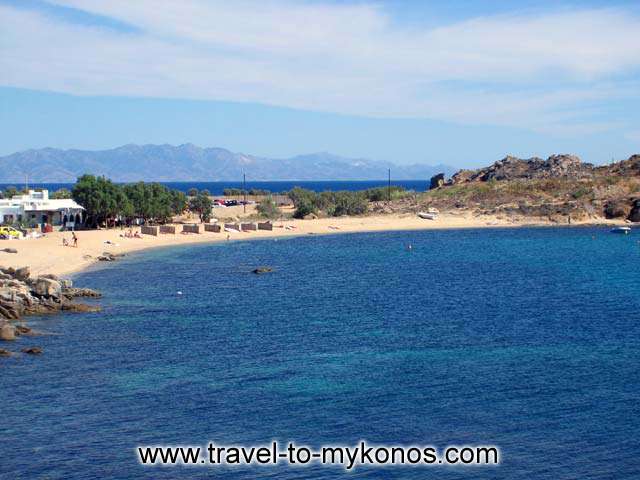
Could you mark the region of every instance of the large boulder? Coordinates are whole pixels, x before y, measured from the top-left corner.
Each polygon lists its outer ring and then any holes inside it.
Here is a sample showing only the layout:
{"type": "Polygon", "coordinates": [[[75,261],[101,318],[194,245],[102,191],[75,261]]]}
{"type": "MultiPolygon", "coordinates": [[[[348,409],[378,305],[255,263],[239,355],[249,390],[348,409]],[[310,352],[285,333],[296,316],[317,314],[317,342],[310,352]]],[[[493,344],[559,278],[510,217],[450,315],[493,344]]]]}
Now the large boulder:
{"type": "Polygon", "coordinates": [[[609,200],[605,206],[604,210],[604,214],[605,218],[609,219],[613,219],[626,218],[630,215],[631,207],[627,201],[623,200],[609,200]]]}
{"type": "Polygon", "coordinates": [[[640,222],[640,199],[636,199],[633,203],[632,209],[631,210],[627,218],[629,221],[636,222],[640,222]]]}
{"type": "Polygon", "coordinates": [[[12,341],[16,339],[16,330],[14,326],[7,323],[6,323],[0,326],[0,340],[7,341],[12,341]]]}
{"type": "Polygon", "coordinates": [[[36,294],[40,296],[53,297],[59,297],[62,291],[62,286],[59,281],[44,277],[39,277],[35,283],[34,290],[36,294]]]}
{"type": "Polygon", "coordinates": [[[67,289],[72,287],[73,285],[72,280],[68,279],[63,279],[53,274],[43,274],[45,275],[40,275],[40,278],[46,278],[57,281],[61,284],[63,289],[67,289]]]}
{"type": "Polygon", "coordinates": [[[24,311],[24,306],[17,302],[6,302],[2,301],[0,304],[0,317],[5,319],[14,320],[20,319],[24,311]]]}
{"type": "Polygon", "coordinates": [[[30,274],[30,268],[27,266],[16,269],[14,274],[13,275],[15,279],[23,282],[27,280],[29,278],[30,274]]]}
{"type": "Polygon", "coordinates": [[[429,188],[430,190],[438,188],[445,184],[445,178],[444,173],[439,173],[431,177],[430,182],[430,186],[429,188]]]}
{"type": "Polygon", "coordinates": [[[0,289],[0,304],[2,304],[6,302],[11,302],[15,301],[16,295],[15,289],[12,288],[8,285],[3,285],[0,289]]]}

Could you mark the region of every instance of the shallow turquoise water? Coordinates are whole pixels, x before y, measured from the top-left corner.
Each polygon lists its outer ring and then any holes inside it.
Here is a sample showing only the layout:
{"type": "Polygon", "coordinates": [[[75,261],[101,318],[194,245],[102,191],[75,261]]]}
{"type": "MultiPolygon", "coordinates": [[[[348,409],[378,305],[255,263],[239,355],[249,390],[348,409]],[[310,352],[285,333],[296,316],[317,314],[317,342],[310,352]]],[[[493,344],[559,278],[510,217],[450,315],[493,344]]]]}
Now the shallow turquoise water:
{"type": "Polygon", "coordinates": [[[640,479],[638,456],[640,445],[640,293],[640,237],[615,236],[602,229],[562,229],[473,230],[344,235],[233,243],[153,250],[78,276],[76,283],[104,291],[104,314],[49,317],[33,321],[39,328],[61,334],[22,342],[43,345],[45,355],[1,360],[0,395],[3,417],[0,426],[0,478],[229,478],[570,479],[640,479]],[[151,468],[137,465],[136,444],[261,444],[274,439],[310,445],[357,443],[361,439],[380,444],[494,444],[501,447],[503,462],[499,467],[360,468],[347,474],[340,467],[202,468],[151,468]],[[249,271],[259,265],[272,265],[276,272],[258,277],[249,271]]]}

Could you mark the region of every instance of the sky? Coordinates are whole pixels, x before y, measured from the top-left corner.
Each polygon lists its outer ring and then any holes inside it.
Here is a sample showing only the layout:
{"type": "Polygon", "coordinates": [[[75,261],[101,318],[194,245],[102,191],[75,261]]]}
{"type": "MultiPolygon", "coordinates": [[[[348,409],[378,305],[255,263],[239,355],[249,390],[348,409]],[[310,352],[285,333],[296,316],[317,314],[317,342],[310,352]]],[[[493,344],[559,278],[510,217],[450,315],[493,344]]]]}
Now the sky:
{"type": "Polygon", "coordinates": [[[285,157],[321,151],[352,157],[392,161],[400,164],[445,163],[459,168],[485,165],[509,154],[525,157],[571,152],[592,163],[604,163],[640,152],[640,2],[632,1],[453,0],[449,1],[207,0],[0,0],[0,155],[41,147],[103,149],[130,143],[191,143],[268,157],[285,157]]]}

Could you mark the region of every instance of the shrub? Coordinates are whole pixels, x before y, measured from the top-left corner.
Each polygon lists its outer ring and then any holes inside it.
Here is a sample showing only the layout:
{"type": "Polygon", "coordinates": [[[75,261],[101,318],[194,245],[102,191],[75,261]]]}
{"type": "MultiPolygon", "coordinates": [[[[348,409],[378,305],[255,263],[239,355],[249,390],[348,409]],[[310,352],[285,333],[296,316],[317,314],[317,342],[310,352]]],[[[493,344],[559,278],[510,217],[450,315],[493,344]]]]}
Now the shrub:
{"type": "Polygon", "coordinates": [[[317,209],[313,203],[305,199],[300,201],[296,206],[296,210],[294,212],[292,217],[300,219],[310,214],[317,214],[317,209]]]}
{"type": "Polygon", "coordinates": [[[407,191],[403,187],[399,186],[392,186],[390,187],[378,187],[365,190],[364,194],[369,201],[387,201],[391,196],[391,200],[395,200],[403,198],[411,193],[407,191]]]}
{"type": "Polygon", "coordinates": [[[271,196],[269,196],[261,201],[257,208],[258,213],[261,217],[270,219],[274,219],[279,217],[281,213],[271,196]]]}

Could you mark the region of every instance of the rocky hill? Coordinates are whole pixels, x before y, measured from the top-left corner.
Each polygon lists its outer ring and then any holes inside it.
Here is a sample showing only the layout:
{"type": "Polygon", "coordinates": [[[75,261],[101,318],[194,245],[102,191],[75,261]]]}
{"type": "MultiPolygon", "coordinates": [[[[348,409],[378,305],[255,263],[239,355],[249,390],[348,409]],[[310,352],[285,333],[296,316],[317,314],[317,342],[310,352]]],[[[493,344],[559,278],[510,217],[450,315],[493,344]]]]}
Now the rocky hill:
{"type": "Polygon", "coordinates": [[[446,210],[469,209],[479,214],[501,215],[512,218],[527,218],[536,217],[563,223],[575,220],[606,218],[624,219],[634,222],[640,221],[640,155],[634,155],[626,160],[603,166],[596,166],[583,162],[575,155],[553,155],[545,160],[538,158],[522,159],[508,156],[487,167],[474,170],[460,170],[449,179],[437,175],[432,182],[433,188],[421,198],[421,208],[431,206],[446,210]]]}
{"type": "Polygon", "coordinates": [[[242,178],[243,171],[252,180],[264,181],[281,180],[378,180],[386,178],[388,169],[392,169],[393,179],[427,179],[438,171],[453,172],[452,168],[445,165],[397,165],[385,162],[362,159],[352,159],[326,153],[302,155],[286,159],[275,159],[237,153],[220,148],[203,148],[190,144],[178,145],[127,145],[108,150],[97,151],[75,150],[64,150],[49,148],[20,152],[0,158],[0,183],[23,182],[27,175],[30,182],[73,182],[84,173],[106,176],[117,182],[148,181],[236,181],[242,178]]]}
{"type": "Polygon", "coordinates": [[[487,181],[494,180],[499,181],[521,179],[534,179],[563,177],[582,178],[588,177],[593,174],[594,166],[588,163],[582,163],[578,157],[573,155],[553,155],[546,160],[536,157],[528,159],[521,159],[512,156],[508,156],[490,166],[476,170],[459,170],[452,178],[452,183],[457,184],[472,181],[487,181]]]}

